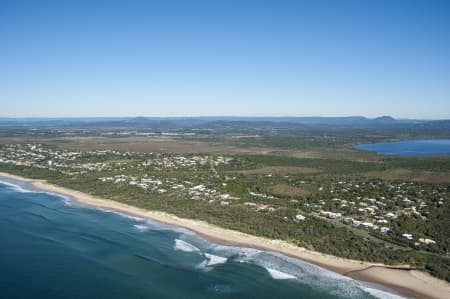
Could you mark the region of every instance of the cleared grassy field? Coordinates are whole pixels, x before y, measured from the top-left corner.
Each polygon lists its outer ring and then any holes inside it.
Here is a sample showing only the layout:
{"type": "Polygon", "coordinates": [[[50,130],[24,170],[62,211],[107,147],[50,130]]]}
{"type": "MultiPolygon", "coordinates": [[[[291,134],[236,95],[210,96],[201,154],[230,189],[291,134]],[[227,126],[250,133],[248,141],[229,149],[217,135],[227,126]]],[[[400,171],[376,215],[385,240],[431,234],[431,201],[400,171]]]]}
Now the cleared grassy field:
{"type": "Polygon", "coordinates": [[[398,180],[419,182],[434,183],[450,183],[450,172],[440,172],[426,171],[422,171],[407,169],[389,169],[391,170],[380,171],[376,171],[364,173],[363,175],[370,178],[378,178],[386,180],[398,180]]]}

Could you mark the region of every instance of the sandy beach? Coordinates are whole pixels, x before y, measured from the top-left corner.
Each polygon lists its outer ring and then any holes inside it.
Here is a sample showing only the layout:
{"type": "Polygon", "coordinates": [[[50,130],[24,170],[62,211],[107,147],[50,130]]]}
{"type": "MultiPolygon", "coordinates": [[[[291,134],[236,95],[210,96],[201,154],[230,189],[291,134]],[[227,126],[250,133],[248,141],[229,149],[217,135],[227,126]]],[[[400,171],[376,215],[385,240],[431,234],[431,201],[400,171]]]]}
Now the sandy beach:
{"type": "Polygon", "coordinates": [[[0,176],[28,182],[38,189],[71,196],[79,203],[92,206],[116,210],[125,213],[154,220],[188,229],[214,241],[226,244],[240,245],[274,251],[312,263],[352,278],[378,284],[394,290],[403,296],[418,298],[450,298],[450,284],[442,280],[435,278],[424,272],[416,270],[411,270],[409,265],[390,266],[340,258],[305,249],[281,240],[272,240],[218,227],[202,221],[181,218],[164,212],[146,210],[110,200],[96,197],[80,192],[50,184],[45,181],[29,179],[0,172],[0,176]]]}

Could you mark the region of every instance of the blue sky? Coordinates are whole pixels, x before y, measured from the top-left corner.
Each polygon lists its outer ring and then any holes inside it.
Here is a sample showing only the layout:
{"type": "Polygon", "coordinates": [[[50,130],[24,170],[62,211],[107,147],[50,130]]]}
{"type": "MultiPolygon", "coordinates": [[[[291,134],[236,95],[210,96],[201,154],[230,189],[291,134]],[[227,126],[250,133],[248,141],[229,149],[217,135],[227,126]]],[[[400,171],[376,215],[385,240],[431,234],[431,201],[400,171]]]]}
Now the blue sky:
{"type": "Polygon", "coordinates": [[[403,1],[399,0],[313,1],[190,0],[139,1],[135,0],[11,1],[0,0],[0,117],[139,116],[236,115],[261,116],[319,116],[364,115],[370,117],[387,114],[403,118],[450,118],[450,1],[403,1]]]}

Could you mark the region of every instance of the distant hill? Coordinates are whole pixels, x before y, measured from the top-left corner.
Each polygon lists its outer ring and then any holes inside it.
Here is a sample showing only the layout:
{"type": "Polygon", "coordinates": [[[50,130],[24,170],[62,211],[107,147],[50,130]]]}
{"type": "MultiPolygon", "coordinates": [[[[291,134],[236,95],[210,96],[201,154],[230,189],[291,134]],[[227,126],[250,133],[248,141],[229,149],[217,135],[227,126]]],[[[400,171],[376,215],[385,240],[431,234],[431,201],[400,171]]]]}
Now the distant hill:
{"type": "Polygon", "coordinates": [[[207,116],[205,117],[129,117],[69,118],[0,118],[0,127],[25,127],[29,126],[38,127],[68,127],[131,128],[157,128],[204,127],[236,126],[268,128],[269,127],[301,127],[310,128],[314,127],[323,128],[340,128],[355,127],[362,128],[366,127],[370,128],[375,127],[398,127],[439,128],[450,128],[450,120],[425,120],[403,119],[396,119],[390,116],[384,116],[373,118],[369,118],[361,116],[335,117],[249,117],[207,116]]]}
{"type": "Polygon", "coordinates": [[[392,117],[390,116],[380,116],[382,117],[378,117],[373,119],[375,122],[386,123],[393,123],[397,121],[392,117]]]}

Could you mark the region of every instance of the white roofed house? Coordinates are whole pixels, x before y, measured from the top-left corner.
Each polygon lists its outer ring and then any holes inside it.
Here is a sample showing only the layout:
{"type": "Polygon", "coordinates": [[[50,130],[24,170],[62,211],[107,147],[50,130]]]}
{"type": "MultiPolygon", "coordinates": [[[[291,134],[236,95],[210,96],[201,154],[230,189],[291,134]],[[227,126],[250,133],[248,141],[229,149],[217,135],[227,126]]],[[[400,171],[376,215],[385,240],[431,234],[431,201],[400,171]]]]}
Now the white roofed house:
{"type": "Polygon", "coordinates": [[[384,234],[388,233],[390,230],[390,228],[386,227],[381,227],[380,230],[381,233],[384,234]]]}
{"type": "Polygon", "coordinates": [[[306,219],[306,217],[300,214],[297,214],[295,217],[296,220],[298,220],[302,221],[306,219]]]}
{"type": "Polygon", "coordinates": [[[328,218],[338,218],[342,216],[342,214],[341,213],[337,213],[328,211],[322,211],[320,212],[321,216],[324,216],[328,218]]]}
{"type": "Polygon", "coordinates": [[[402,237],[407,238],[405,239],[412,240],[413,239],[413,235],[408,233],[404,233],[403,235],[402,233],[402,237]]]}
{"type": "Polygon", "coordinates": [[[431,239],[425,238],[419,238],[418,240],[419,242],[427,245],[431,244],[435,244],[437,242],[431,239]]]}
{"type": "Polygon", "coordinates": [[[229,199],[231,196],[228,194],[223,194],[219,195],[220,199],[225,200],[225,199],[229,199]]]}

